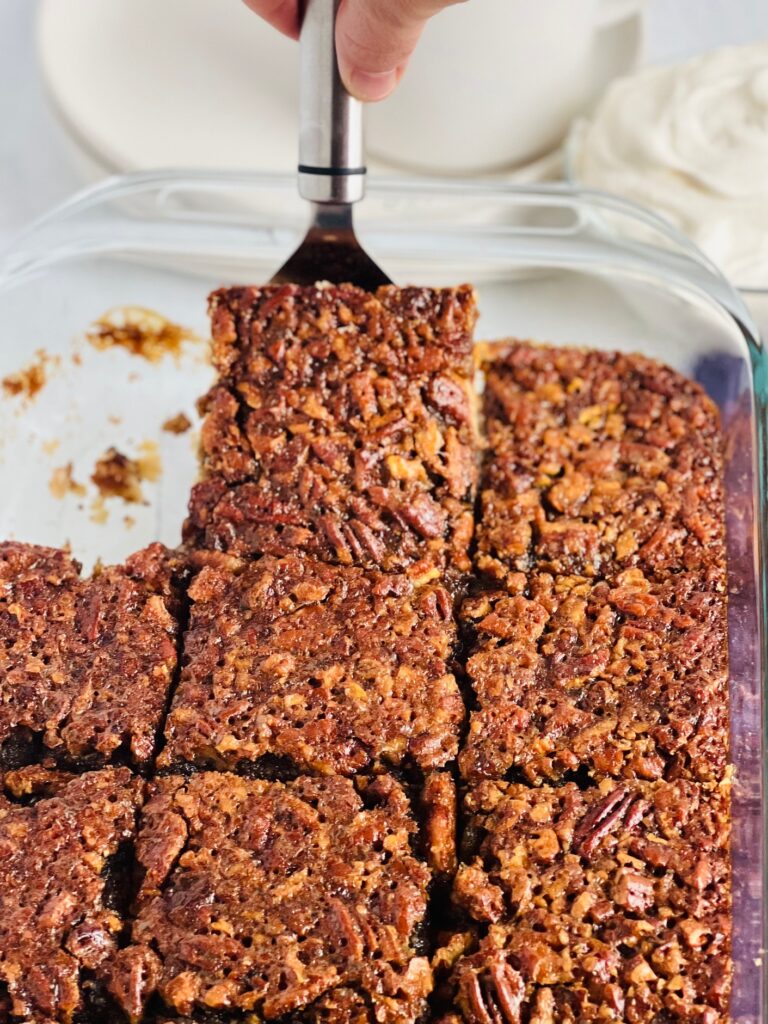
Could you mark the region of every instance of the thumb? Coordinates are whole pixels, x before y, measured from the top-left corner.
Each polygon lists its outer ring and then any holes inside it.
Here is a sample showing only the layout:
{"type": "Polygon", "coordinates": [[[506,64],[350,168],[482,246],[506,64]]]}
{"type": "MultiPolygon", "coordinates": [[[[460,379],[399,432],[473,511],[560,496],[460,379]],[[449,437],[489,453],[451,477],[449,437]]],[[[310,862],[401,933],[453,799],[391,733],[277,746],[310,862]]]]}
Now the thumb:
{"type": "Polygon", "coordinates": [[[429,18],[458,0],[342,0],[338,13],[336,27],[336,42],[339,67],[345,86],[358,99],[371,102],[383,99],[393,91],[403,74],[408,61],[429,18]]]}

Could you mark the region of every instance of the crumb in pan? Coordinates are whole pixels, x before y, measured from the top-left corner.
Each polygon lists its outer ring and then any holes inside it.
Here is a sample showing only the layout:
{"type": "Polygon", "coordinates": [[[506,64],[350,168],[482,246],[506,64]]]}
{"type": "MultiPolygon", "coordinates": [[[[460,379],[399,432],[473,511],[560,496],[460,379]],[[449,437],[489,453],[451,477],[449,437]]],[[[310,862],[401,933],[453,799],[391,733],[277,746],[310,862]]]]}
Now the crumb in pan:
{"type": "Polygon", "coordinates": [[[162,426],[163,431],[177,435],[185,433],[192,427],[192,421],[183,411],[165,420],[162,426]]]}
{"type": "Polygon", "coordinates": [[[141,485],[144,481],[155,482],[161,474],[162,468],[157,443],[152,441],[145,441],[139,446],[140,454],[138,458],[132,459],[113,447],[109,448],[102,457],[97,460],[91,478],[102,498],[119,498],[128,503],[142,503],[144,499],[141,485]]]}
{"type": "Polygon", "coordinates": [[[51,476],[49,483],[49,489],[53,497],[60,500],[70,494],[80,497],[86,496],[86,487],[75,480],[73,476],[73,464],[70,462],[62,466],[55,468],[51,476]]]}
{"type": "Polygon", "coordinates": [[[0,381],[3,391],[7,397],[22,397],[28,399],[34,398],[46,385],[48,378],[48,366],[57,365],[59,361],[58,357],[54,357],[41,349],[37,351],[35,359],[27,367],[6,376],[0,381]]]}

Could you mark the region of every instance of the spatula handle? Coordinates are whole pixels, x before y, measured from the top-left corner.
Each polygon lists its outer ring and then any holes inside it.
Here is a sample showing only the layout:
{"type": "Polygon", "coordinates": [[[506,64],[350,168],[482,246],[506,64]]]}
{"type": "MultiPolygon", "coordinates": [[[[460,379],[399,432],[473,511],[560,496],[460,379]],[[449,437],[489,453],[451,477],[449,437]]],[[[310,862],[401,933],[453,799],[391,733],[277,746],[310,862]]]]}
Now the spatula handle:
{"type": "Polygon", "coordinates": [[[339,0],[305,0],[300,39],[300,106],[299,191],[303,198],[317,203],[352,203],[362,198],[365,187],[362,104],[351,97],[342,83],[338,67],[335,44],[335,21],[339,0]]]}

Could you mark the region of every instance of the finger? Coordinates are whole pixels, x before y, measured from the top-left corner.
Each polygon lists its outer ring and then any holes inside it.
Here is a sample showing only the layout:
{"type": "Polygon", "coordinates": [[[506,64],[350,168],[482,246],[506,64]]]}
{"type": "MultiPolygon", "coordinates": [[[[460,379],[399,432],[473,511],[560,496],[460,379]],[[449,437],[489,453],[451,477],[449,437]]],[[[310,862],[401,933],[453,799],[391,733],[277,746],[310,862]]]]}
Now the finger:
{"type": "Polygon", "coordinates": [[[430,17],[459,0],[342,0],[337,17],[336,38],[339,66],[343,80],[348,90],[358,98],[367,101],[375,101],[385,98],[397,85],[427,21],[430,17]]]}
{"type": "Polygon", "coordinates": [[[299,26],[298,0],[245,0],[247,5],[268,22],[280,31],[294,39],[298,38],[299,26]]]}

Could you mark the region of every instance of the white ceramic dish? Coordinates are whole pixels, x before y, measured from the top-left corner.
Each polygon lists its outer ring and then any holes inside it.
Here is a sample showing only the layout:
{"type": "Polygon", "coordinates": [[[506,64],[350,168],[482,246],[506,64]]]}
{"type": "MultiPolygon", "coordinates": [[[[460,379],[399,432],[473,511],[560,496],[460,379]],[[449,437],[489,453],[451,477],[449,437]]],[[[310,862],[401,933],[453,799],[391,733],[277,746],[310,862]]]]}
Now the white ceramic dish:
{"type": "Polygon", "coordinates": [[[399,88],[386,102],[374,105],[368,112],[370,151],[421,173],[477,174],[523,164],[560,144],[573,118],[588,111],[613,79],[632,70],[639,60],[643,41],[643,0],[551,0],[533,5],[529,0],[477,0],[473,3],[452,5],[428,23],[399,88]]]}
{"type": "MultiPolygon", "coordinates": [[[[108,4],[86,0],[42,0],[38,21],[38,51],[44,78],[64,124],[77,147],[79,167],[90,175],[180,166],[219,170],[292,171],[296,162],[297,88],[297,48],[253,15],[237,0],[162,0],[111,0],[108,4]]],[[[611,78],[630,69],[637,60],[642,34],[637,0],[630,0],[636,13],[602,31],[602,45],[589,46],[586,31],[581,49],[584,66],[575,67],[581,104],[600,91],[611,78]]],[[[413,120],[403,123],[400,141],[393,143],[392,120],[402,118],[402,96],[372,113],[369,135],[372,170],[402,156],[402,145],[413,139],[413,120]]],[[[508,176],[512,181],[536,181],[559,176],[559,157],[546,155],[561,131],[542,140],[539,136],[527,142],[530,158],[508,176]]],[[[510,133],[523,131],[514,114],[521,104],[496,96],[509,111],[510,133]]],[[[435,155],[441,172],[451,169],[444,153],[435,155]]],[[[422,65],[416,57],[412,74],[417,83],[422,65]]],[[[472,141],[451,143],[460,153],[472,141]]],[[[428,96],[420,109],[429,117],[428,96]]],[[[594,5],[598,0],[580,0],[581,5],[594,5]]],[[[577,109],[567,105],[565,119],[577,109]]],[[[600,0],[614,5],[626,0],[600,0]]],[[[551,88],[546,101],[552,106],[551,88]]]]}

